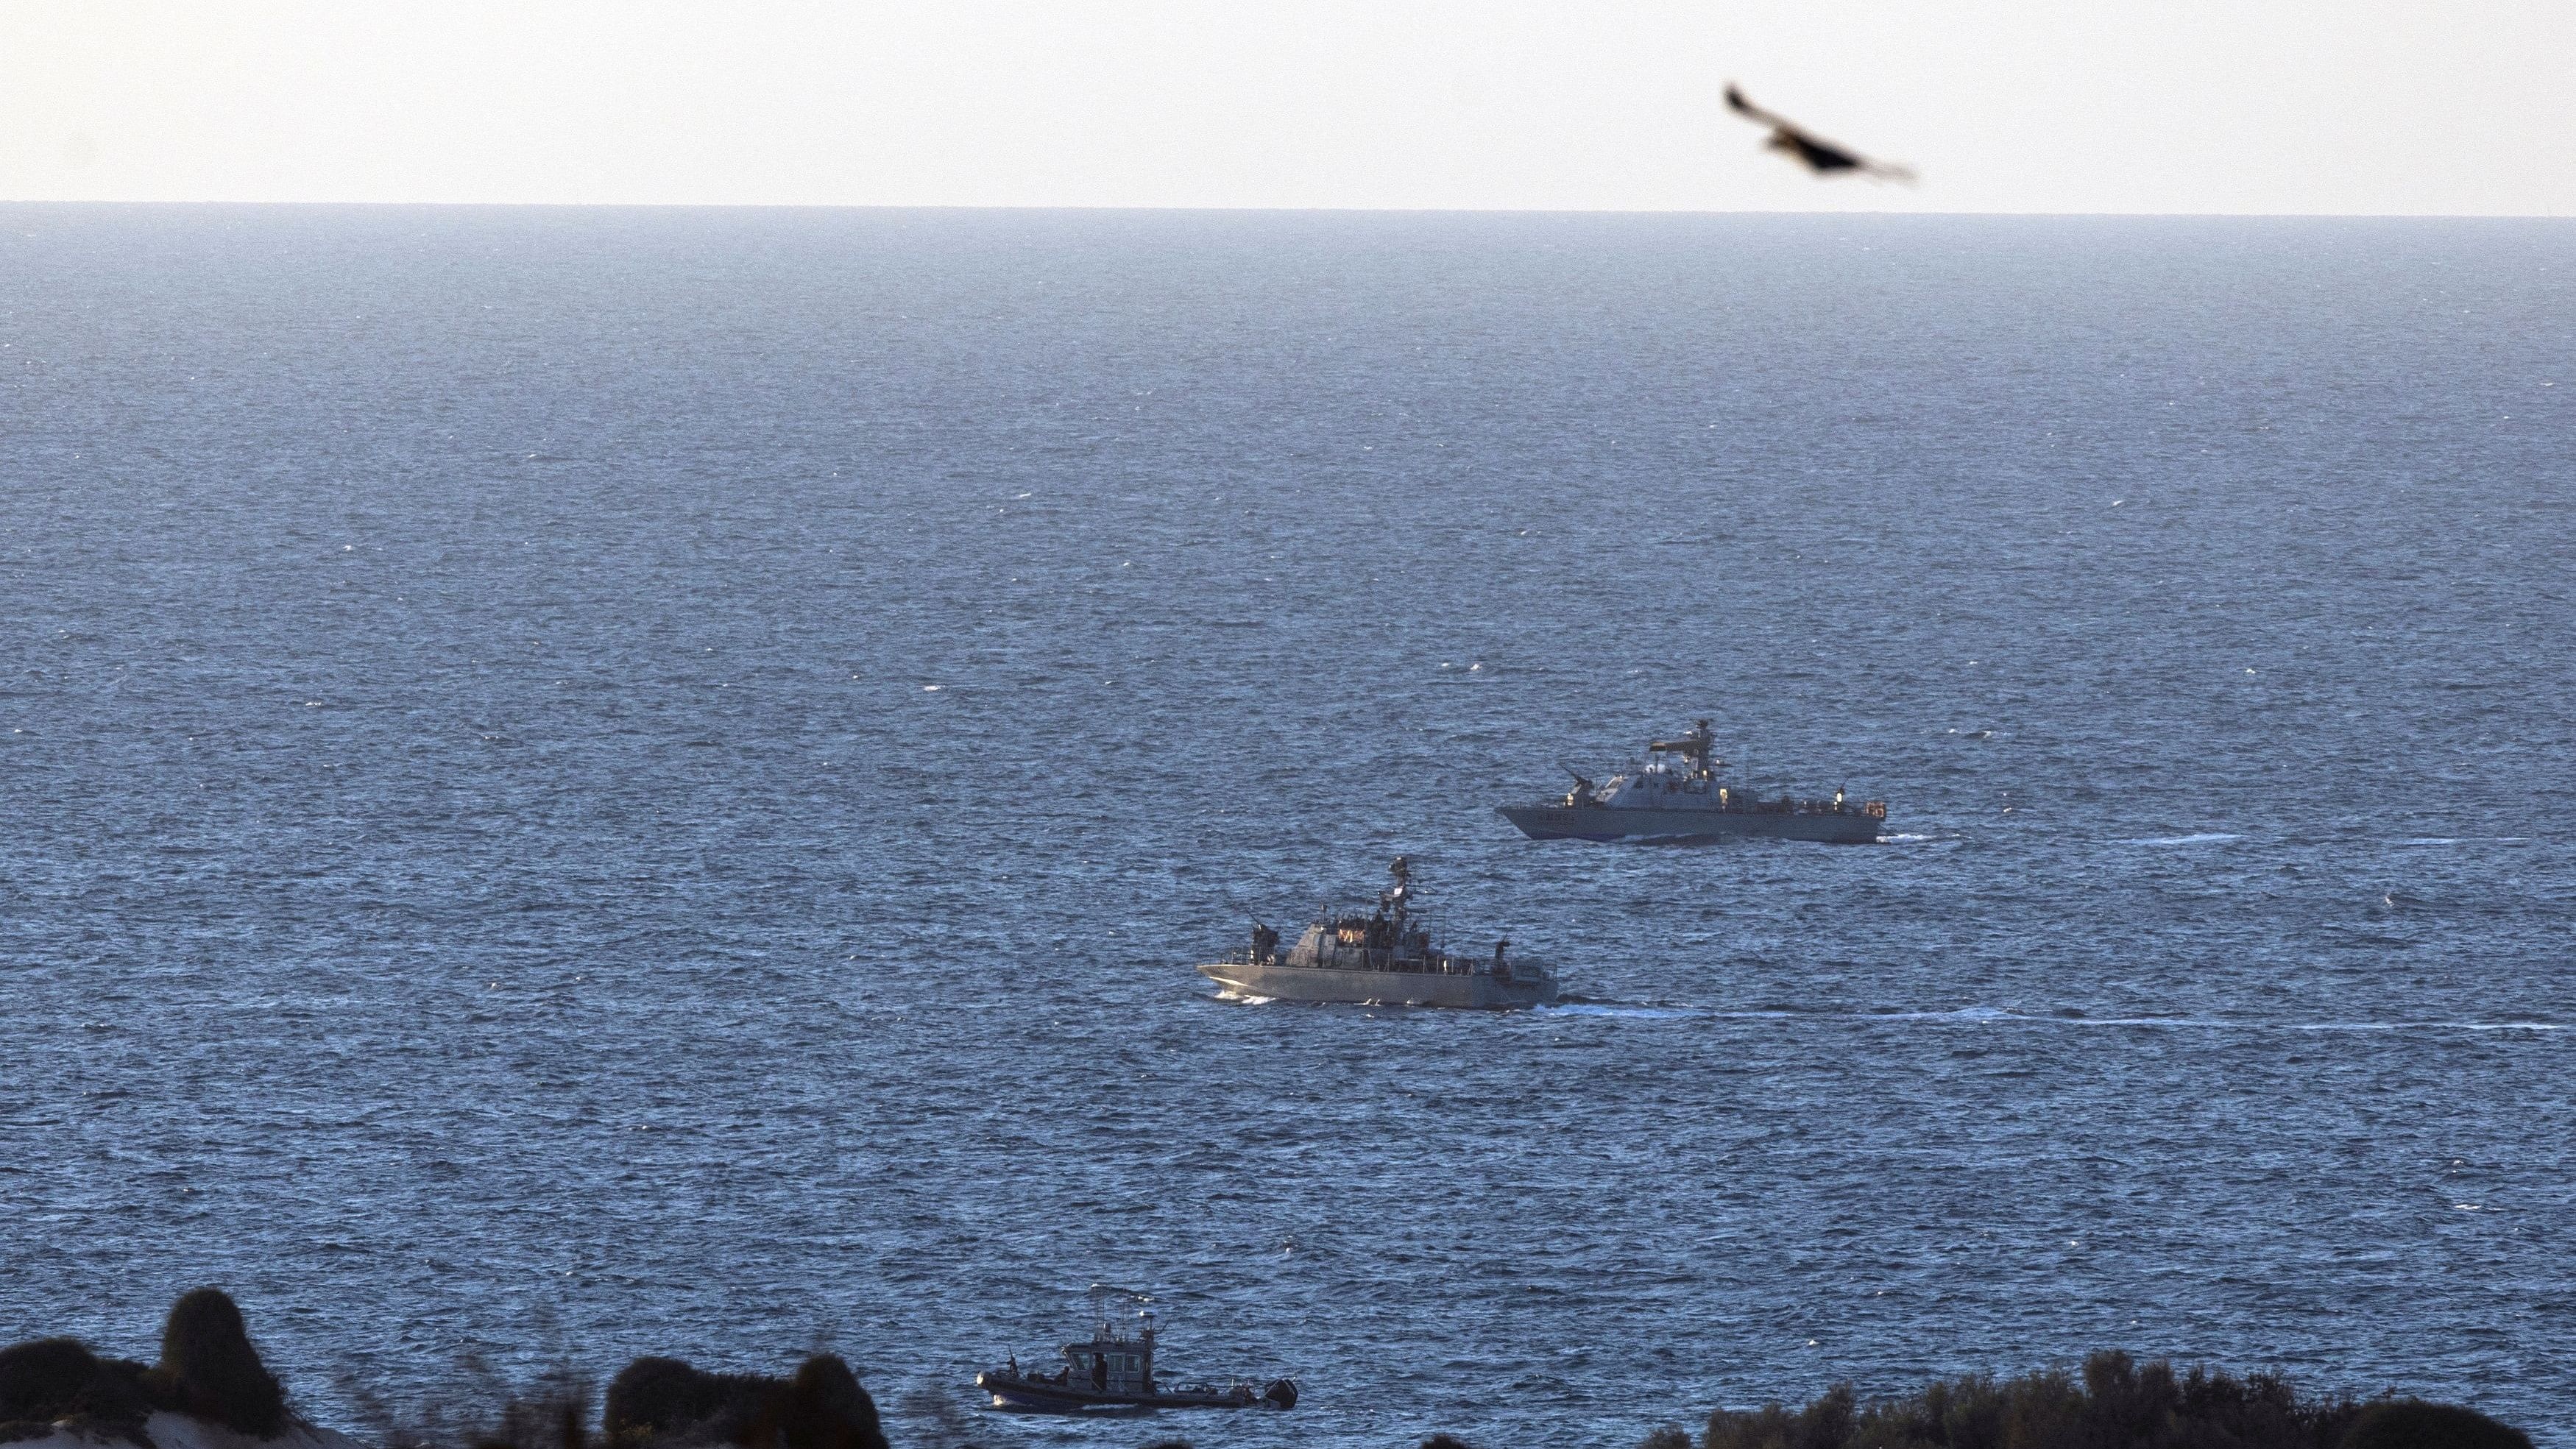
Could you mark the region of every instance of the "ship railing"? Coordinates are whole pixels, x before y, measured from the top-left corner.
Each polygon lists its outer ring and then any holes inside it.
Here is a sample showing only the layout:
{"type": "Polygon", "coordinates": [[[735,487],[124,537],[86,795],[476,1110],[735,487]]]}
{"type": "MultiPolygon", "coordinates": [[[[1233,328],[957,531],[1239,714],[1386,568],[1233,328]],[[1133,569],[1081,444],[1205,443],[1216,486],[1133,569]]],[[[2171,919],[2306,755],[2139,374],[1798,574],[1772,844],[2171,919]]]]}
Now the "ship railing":
{"type": "Polygon", "coordinates": [[[1720,803],[1719,809],[1726,812],[1777,815],[1857,815],[1875,819],[1885,819],[1886,805],[1884,801],[1851,802],[1826,799],[1783,796],[1766,799],[1736,793],[1720,803]]]}

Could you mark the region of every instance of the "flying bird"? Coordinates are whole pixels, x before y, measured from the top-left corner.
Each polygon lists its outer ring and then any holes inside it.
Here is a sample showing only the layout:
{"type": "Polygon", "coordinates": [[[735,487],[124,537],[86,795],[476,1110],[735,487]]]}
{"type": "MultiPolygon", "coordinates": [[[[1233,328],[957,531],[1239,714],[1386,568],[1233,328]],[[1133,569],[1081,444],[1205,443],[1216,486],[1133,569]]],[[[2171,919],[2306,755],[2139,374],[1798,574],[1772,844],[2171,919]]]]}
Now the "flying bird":
{"type": "Polygon", "coordinates": [[[1850,171],[1876,178],[1913,182],[1916,174],[1904,166],[1874,161],[1846,148],[1814,136],[1786,118],[1754,106],[1734,83],[1725,88],[1725,101],[1733,111],[1772,129],[1764,147],[1788,154],[1821,176],[1850,171]]]}

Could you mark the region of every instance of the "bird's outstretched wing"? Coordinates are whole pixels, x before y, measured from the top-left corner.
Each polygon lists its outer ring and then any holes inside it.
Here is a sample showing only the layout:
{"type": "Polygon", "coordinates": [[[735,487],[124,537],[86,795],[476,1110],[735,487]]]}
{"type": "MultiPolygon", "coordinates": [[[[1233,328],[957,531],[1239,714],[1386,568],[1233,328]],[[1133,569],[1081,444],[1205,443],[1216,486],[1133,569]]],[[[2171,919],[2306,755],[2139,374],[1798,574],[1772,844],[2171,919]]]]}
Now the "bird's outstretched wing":
{"type": "Polygon", "coordinates": [[[1796,129],[1792,123],[1751,103],[1737,84],[1731,82],[1726,86],[1724,94],[1727,105],[1735,112],[1764,124],[1784,129],[1796,129]]]}
{"type": "Polygon", "coordinates": [[[1914,172],[1904,166],[1875,161],[1836,143],[1819,138],[1788,119],[1754,105],[1735,84],[1729,82],[1724,95],[1730,109],[1772,129],[1765,148],[1787,153],[1820,175],[1851,171],[1877,178],[1910,182],[1916,179],[1914,172]]]}

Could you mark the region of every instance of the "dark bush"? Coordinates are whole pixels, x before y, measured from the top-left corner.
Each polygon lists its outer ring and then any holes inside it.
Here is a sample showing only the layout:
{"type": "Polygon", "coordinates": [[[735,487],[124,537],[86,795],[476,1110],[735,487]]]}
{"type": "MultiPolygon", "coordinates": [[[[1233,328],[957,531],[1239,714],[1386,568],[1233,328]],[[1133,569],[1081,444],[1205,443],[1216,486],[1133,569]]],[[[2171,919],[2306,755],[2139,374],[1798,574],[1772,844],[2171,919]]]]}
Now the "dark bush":
{"type": "Polygon", "coordinates": [[[73,1338],[55,1337],[17,1344],[0,1350],[0,1422],[29,1421],[48,1423],[72,1411],[72,1406],[87,1388],[99,1362],[87,1347],[73,1338]]]}
{"type": "Polygon", "coordinates": [[[602,1431],[612,1444],[629,1445],[660,1439],[737,1444],[747,1449],[887,1449],[875,1404],[842,1360],[829,1354],[810,1357],[790,1380],[755,1374],[712,1374],[675,1359],[652,1357],[635,1360],[609,1385],[602,1431]]]}
{"type": "Polygon", "coordinates": [[[751,1375],[721,1375],[704,1372],[678,1359],[647,1356],[634,1360],[611,1381],[606,1397],[602,1428],[606,1438],[621,1442],[677,1435],[715,1419],[756,1391],[763,1380],[751,1375]]]}
{"type": "MultiPolygon", "coordinates": [[[[506,1393],[496,1420],[467,1437],[473,1449],[589,1449],[590,1382],[567,1366],[559,1366],[542,1374],[533,1388],[506,1393]]],[[[441,1441],[435,1433],[408,1433],[389,1437],[388,1443],[396,1449],[432,1449],[441,1441]]],[[[499,1378],[478,1360],[471,1365],[497,1384],[499,1378]]]]}
{"type": "Polygon", "coordinates": [[[2354,1417],[2339,1449],[2532,1449],[2532,1440],[2523,1432],[2467,1408],[2408,1399],[2377,1402],[2362,1408],[2354,1417]]]}
{"type": "Polygon", "coordinates": [[[144,1366],[128,1360],[102,1359],[77,1340],[60,1336],[0,1348],[0,1443],[49,1434],[56,1422],[65,1422],[98,1436],[139,1436],[153,1406],[143,1384],[144,1366]]]}
{"type": "Polygon", "coordinates": [[[875,1405],[843,1360],[835,1355],[820,1354],[809,1357],[783,1389],[766,1396],[761,1410],[735,1442],[758,1449],[888,1449],[875,1405]]]}
{"type": "Polygon", "coordinates": [[[202,1287],[181,1295],[165,1320],[160,1360],[143,1378],[155,1406],[201,1418],[256,1437],[272,1437],[286,1426],[285,1396],[278,1380],[266,1370],[248,1337],[239,1307],[220,1288],[202,1287]]]}
{"type": "MultiPolygon", "coordinates": [[[[2469,1410],[2396,1399],[2364,1405],[2342,1398],[2302,1398],[2277,1375],[2236,1376],[2198,1368],[2181,1375],[2162,1360],[2139,1366],[2125,1353],[2103,1351],[2085,1360],[2080,1376],[2050,1369],[2003,1381],[1980,1375],[1932,1384],[1912,1395],[1861,1404],[1851,1384],[1838,1384],[1799,1410],[1772,1403],[1755,1410],[1716,1410],[1701,1437],[1703,1449],[2528,1449],[2530,1441],[2517,1431],[2469,1410]]],[[[1649,1439],[1654,1449],[1668,1449],[1669,1439],[1649,1439]]]]}
{"type": "Polygon", "coordinates": [[[1856,1414],[1856,1395],[1851,1384],[1837,1384],[1795,1414],[1775,1402],[1749,1413],[1732,1413],[1722,1409],[1712,1414],[1702,1440],[1709,1449],[1839,1449],[1850,1441],[1856,1414]]]}
{"type": "Polygon", "coordinates": [[[218,1288],[198,1288],[178,1298],[165,1321],[160,1361],[149,1369],[129,1360],[101,1359],[75,1340],[57,1337],[0,1349],[0,1426],[0,1440],[29,1437],[24,1426],[66,1422],[100,1437],[143,1438],[144,1423],[156,1409],[188,1414],[258,1438],[272,1437],[287,1425],[284,1393],[251,1346],[238,1307],[218,1288]]]}

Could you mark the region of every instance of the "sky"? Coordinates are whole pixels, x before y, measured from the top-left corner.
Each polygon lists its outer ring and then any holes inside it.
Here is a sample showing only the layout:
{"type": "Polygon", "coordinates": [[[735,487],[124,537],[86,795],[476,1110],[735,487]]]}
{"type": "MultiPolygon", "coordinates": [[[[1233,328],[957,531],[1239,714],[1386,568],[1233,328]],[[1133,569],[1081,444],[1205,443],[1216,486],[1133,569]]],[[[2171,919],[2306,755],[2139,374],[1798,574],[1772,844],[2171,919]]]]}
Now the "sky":
{"type": "Polygon", "coordinates": [[[2120,213],[2576,215],[2576,0],[1721,0],[1538,4],[1394,0],[873,4],[709,3],[140,3],[136,0],[0,0],[0,200],[2120,213]],[[1918,170],[1919,185],[1805,175],[1722,105],[1727,81],[1825,136],[1918,170]]]}

